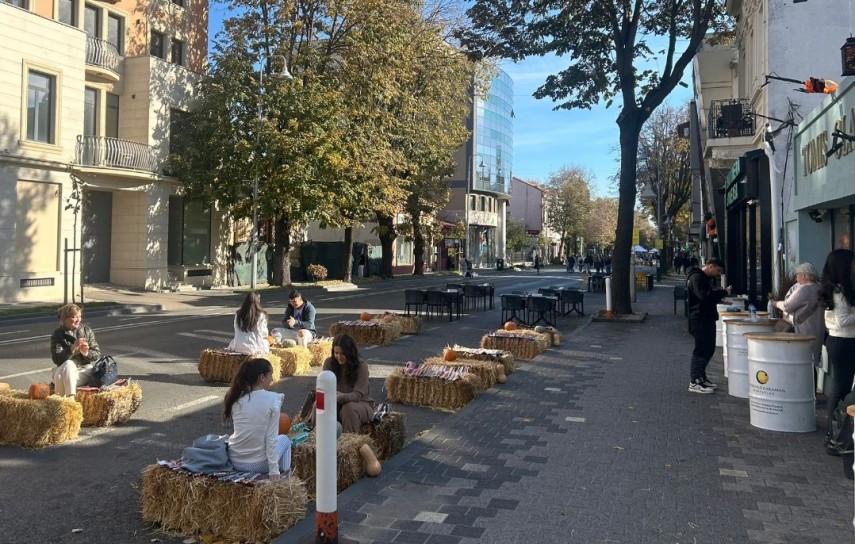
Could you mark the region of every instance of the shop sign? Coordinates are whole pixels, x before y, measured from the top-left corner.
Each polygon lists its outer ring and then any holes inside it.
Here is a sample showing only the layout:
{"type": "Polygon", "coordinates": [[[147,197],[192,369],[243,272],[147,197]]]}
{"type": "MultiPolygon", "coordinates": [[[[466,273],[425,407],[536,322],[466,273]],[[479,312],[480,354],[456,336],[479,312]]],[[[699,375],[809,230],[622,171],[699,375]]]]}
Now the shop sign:
{"type": "Polygon", "coordinates": [[[747,161],[745,157],[739,157],[730,170],[726,178],[725,189],[725,206],[729,209],[746,198],[746,184],[741,182],[745,179],[747,172],[747,161]]]}
{"type": "MultiPolygon", "coordinates": [[[[831,156],[827,155],[829,146],[837,143],[833,137],[833,133],[823,130],[802,146],[801,151],[803,175],[807,176],[826,167],[830,158],[840,159],[855,151],[855,142],[843,140],[831,156]]],[[[839,131],[846,134],[855,134],[855,108],[851,108],[848,116],[844,115],[834,122],[834,131],[839,131]]]]}

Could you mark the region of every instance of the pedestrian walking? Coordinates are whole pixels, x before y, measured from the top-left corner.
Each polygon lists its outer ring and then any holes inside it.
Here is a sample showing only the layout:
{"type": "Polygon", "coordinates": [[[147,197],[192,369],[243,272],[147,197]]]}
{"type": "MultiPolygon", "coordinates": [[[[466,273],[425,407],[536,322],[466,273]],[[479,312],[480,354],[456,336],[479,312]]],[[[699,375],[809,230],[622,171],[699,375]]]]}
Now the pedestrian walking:
{"type": "Polygon", "coordinates": [[[576,264],[576,260],[574,256],[573,255],[569,255],[567,259],[567,272],[569,273],[573,272],[576,264]]]}
{"type": "Polygon", "coordinates": [[[541,264],[540,256],[535,254],[534,259],[534,266],[536,270],[538,275],[539,275],[541,264]]]}
{"type": "Polygon", "coordinates": [[[695,339],[695,343],[691,359],[689,392],[706,394],[713,393],[717,385],[711,382],[706,375],[706,369],[715,349],[715,323],[719,317],[716,306],[732,290],[729,286],[724,289],[715,289],[712,284],[713,279],[721,275],[724,271],[724,262],[717,258],[710,258],[702,268],[695,268],[690,271],[687,280],[688,301],[689,309],[689,331],[695,339]]]}

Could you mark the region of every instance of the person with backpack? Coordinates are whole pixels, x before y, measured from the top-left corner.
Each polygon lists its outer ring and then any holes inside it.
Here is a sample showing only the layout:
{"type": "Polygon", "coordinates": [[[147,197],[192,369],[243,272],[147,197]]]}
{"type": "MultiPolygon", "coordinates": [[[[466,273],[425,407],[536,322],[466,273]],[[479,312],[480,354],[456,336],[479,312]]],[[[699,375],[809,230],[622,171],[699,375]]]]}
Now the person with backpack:
{"type": "Polygon", "coordinates": [[[705,394],[713,393],[718,386],[707,378],[706,371],[709,361],[715,351],[715,323],[718,319],[718,314],[716,306],[732,290],[729,286],[724,289],[717,289],[712,286],[712,279],[719,276],[724,272],[724,262],[717,258],[710,258],[703,267],[691,269],[687,278],[687,292],[689,312],[689,331],[695,339],[695,344],[691,359],[689,392],[705,394]]]}

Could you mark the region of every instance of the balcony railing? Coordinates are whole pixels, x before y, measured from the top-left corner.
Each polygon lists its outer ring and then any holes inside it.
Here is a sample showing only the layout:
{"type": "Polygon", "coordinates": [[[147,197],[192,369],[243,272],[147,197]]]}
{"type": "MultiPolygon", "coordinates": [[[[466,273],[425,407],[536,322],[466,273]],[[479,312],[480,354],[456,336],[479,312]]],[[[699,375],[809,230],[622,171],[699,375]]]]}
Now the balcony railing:
{"type": "Polygon", "coordinates": [[[87,35],[86,54],[86,64],[102,67],[118,74],[123,57],[119,52],[117,47],[109,42],[96,37],[87,35]]]}
{"type": "Polygon", "coordinates": [[[752,109],[746,99],[729,99],[725,100],[712,100],[708,115],[708,130],[709,138],[725,138],[745,136],[753,136],[755,132],[755,117],[752,109]]]}
{"type": "Polygon", "coordinates": [[[154,173],[158,171],[158,162],[154,148],[145,144],[116,138],[95,136],[85,136],[79,135],[77,139],[75,152],[76,164],[86,166],[120,168],[154,173]]]}

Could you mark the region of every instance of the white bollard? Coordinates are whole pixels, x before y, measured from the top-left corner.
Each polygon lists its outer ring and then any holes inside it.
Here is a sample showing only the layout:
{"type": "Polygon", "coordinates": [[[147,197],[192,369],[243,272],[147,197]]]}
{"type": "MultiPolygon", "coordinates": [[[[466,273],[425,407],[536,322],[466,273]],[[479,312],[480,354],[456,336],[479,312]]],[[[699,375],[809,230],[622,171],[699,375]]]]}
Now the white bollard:
{"type": "Polygon", "coordinates": [[[610,318],[613,317],[612,303],[611,286],[611,278],[607,277],[605,280],[606,307],[606,317],[610,318]]]}
{"type": "Polygon", "coordinates": [[[317,377],[315,402],[316,406],[315,427],[316,439],[316,520],[315,543],[338,543],[337,498],[337,454],[336,443],[337,385],[335,373],[323,370],[317,377]]]}

